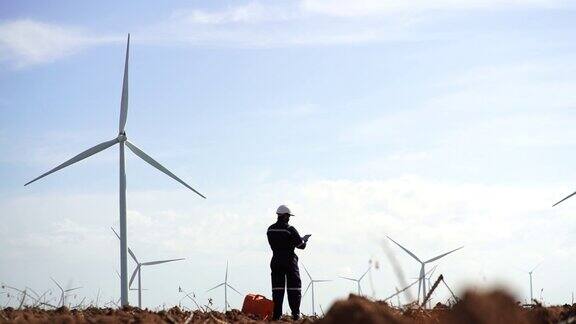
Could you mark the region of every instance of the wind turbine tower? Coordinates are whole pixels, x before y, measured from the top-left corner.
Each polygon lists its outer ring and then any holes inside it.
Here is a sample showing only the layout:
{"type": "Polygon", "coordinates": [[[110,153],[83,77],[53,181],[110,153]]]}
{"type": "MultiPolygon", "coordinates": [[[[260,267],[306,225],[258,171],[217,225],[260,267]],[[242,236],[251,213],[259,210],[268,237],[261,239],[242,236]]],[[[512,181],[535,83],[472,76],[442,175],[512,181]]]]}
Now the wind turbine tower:
{"type": "Polygon", "coordinates": [[[25,184],[25,186],[59,170],[85,159],[114,145],[119,144],[119,200],[120,246],[121,284],[121,305],[125,306],[129,304],[128,299],[128,291],[129,287],[128,280],[127,251],[127,235],[126,212],[126,184],[125,161],[125,145],[136,155],[154,167],[167,175],[202,197],[207,198],[194,189],[139,148],[128,140],[125,130],[127,120],[128,108],[128,76],[129,56],[130,34],[128,34],[125,61],[120,110],[120,114],[118,135],[114,138],[99,144],[84,151],[56,167],[32,180],[25,184]]]}
{"type": "Polygon", "coordinates": [[[426,285],[426,278],[425,265],[433,262],[441,258],[458,250],[463,248],[463,246],[460,247],[432,258],[425,261],[423,261],[419,258],[413,253],[398,243],[388,236],[389,239],[401,248],[408,254],[421,264],[420,272],[419,276],[418,301],[420,301],[420,295],[422,296],[422,300],[424,300],[427,294],[426,285]]]}

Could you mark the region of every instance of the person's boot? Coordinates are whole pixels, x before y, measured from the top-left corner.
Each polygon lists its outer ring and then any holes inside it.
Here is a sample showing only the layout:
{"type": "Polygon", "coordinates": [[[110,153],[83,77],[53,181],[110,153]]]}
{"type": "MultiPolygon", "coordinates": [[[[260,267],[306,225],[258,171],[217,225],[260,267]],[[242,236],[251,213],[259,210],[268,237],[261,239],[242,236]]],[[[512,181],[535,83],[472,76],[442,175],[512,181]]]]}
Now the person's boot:
{"type": "Polygon", "coordinates": [[[292,314],[292,318],[295,322],[296,321],[300,319],[300,317],[299,313],[295,313],[297,314],[292,314]]]}

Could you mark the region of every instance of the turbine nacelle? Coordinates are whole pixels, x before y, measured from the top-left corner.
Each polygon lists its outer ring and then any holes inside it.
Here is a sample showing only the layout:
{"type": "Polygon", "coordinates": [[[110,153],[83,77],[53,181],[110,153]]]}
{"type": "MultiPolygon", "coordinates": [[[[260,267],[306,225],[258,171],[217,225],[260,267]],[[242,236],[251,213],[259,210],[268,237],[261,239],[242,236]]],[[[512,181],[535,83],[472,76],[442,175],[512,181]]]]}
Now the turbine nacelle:
{"type": "Polygon", "coordinates": [[[125,142],[127,139],[126,132],[123,132],[119,134],[117,138],[118,142],[125,142]]]}

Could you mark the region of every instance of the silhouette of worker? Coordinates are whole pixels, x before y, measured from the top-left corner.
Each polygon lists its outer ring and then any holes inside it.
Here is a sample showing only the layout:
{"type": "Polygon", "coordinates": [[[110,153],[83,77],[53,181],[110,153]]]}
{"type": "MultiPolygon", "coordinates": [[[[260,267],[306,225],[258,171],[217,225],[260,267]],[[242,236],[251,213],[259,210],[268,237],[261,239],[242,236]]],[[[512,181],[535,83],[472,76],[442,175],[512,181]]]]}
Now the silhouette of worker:
{"type": "Polygon", "coordinates": [[[273,319],[277,320],[281,318],[285,286],[287,290],[289,304],[292,314],[294,320],[298,320],[300,315],[301,289],[301,282],[298,265],[298,258],[294,251],[295,248],[304,249],[307,241],[310,236],[301,237],[296,229],[288,224],[290,217],[294,216],[288,207],[282,205],[277,208],[277,222],[268,227],[267,233],[268,241],[273,252],[273,256],[270,264],[271,270],[272,293],[274,305],[274,310],[273,319]]]}

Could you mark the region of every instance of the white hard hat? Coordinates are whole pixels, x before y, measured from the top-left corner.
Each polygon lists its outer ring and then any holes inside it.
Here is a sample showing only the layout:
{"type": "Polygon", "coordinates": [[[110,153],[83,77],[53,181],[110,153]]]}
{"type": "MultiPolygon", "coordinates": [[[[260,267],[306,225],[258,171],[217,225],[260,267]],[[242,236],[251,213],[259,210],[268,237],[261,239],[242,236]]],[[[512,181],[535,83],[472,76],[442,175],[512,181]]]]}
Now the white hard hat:
{"type": "Polygon", "coordinates": [[[294,216],[291,211],[288,207],[284,205],[280,205],[277,209],[276,214],[287,214],[291,216],[294,216]]]}

